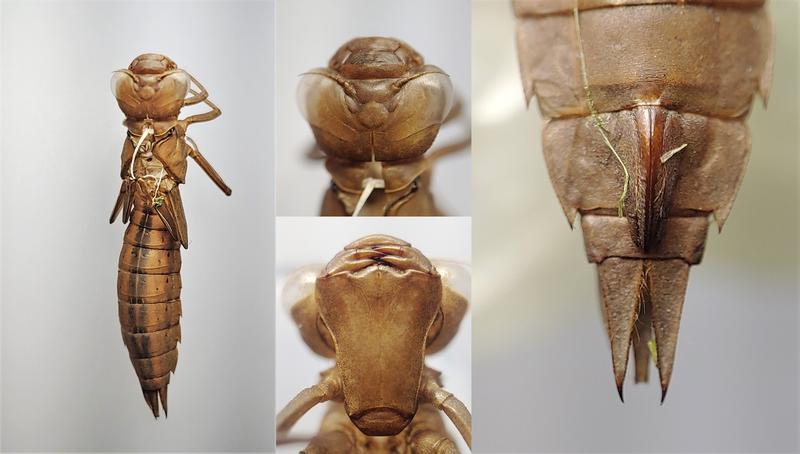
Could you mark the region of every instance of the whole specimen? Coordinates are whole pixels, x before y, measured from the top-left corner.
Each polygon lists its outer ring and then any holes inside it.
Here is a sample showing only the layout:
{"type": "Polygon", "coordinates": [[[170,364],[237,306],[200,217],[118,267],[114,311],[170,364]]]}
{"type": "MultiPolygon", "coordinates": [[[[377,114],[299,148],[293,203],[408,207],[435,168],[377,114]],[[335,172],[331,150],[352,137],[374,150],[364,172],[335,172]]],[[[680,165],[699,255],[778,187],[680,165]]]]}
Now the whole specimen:
{"type": "Polygon", "coordinates": [[[185,182],[188,157],[192,157],[227,196],[232,192],[199,151],[195,143],[186,133],[190,124],[214,120],[222,112],[208,98],[208,92],[192,75],[177,66],[170,58],[157,54],[144,54],[135,58],[128,68],[114,72],[111,82],[112,91],[125,117],[123,124],[128,130],[123,146],[121,168],[122,184],[110,218],[112,224],[121,213],[122,222],[127,224],[120,255],[117,286],[118,296],[118,310],[123,340],[140,383],[144,397],[154,416],[159,417],[159,401],[167,415],[167,388],[178,359],[177,344],[181,339],[180,323],[181,307],[180,247],[188,248],[187,225],[178,185],[185,182]],[[181,108],[202,102],[212,109],[207,112],[179,119],[181,108]]]}
{"type": "Polygon", "coordinates": [[[517,47],[525,95],[529,103],[535,95],[545,122],[543,133],[544,155],[551,180],[570,226],[579,214],[588,260],[597,265],[602,309],[607,327],[616,384],[621,399],[630,350],[634,353],[636,382],[648,380],[649,359],[653,360],[659,372],[663,404],[673,369],[680,321],[690,266],[700,263],[712,214],[720,231],[729,214],[745,170],[751,146],[746,120],[756,93],[766,102],[771,79],[772,53],[771,27],[763,0],[513,0],[517,23],[517,47]]]}
{"type": "Polygon", "coordinates": [[[436,66],[424,64],[424,58],[407,44],[396,39],[380,37],[367,37],[350,40],[338,49],[326,68],[313,69],[302,76],[298,89],[298,102],[302,113],[310,125],[319,148],[327,155],[326,166],[332,180],[323,200],[321,214],[335,216],[419,216],[440,215],[430,191],[431,157],[425,157],[453,105],[453,89],[449,76],[436,66]]]}
{"type": "Polygon", "coordinates": [[[439,412],[443,411],[455,425],[468,445],[471,441],[471,414],[462,402],[441,387],[441,373],[425,366],[425,356],[443,349],[454,337],[468,307],[468,300],[451,285],[467,272],[454,264],[432,263],[421,252],[402,240],[386,235],[370,235],[348,245],[325,266],[305,268],[291,277],[284,292],[285,298],[291,305],[291,314],[305,343],[317,354],[335,360],[334,366],[322,372],[319,383],[303,390],[283,408],[277,417],[278,441],[286,440],[292,427],[306,412],[319,403],[333,401],[324,418],[318,433],[303,452],[457,453],[457,447],[448,435],[439,412]]]}

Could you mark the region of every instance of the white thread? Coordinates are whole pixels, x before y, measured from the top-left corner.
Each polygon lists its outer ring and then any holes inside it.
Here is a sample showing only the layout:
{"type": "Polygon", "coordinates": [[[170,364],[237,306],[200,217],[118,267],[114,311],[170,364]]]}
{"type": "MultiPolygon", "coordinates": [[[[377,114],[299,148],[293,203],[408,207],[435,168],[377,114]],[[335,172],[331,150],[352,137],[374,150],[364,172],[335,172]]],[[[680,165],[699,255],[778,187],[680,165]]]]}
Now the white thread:
{"type": "Polygon", "coordinates": [[[159,192],[160,185],[165,174],[163,166],[159,175],[157,181],[151,200],[151,202],[154,207],[158,207],[162,205],[164,200],[164,196],[159,196],[158,190],[159,192]]]}
{"type": "Polygon", "coordinates": [[[160,185],[164,176],[165,176],[165,172],[163,168],[162,168],[159,175],[157,179],[156,185],[154,193],[154,200],[156,196],[157,196],[160,185]]]}
{"type": "Polygon", "coordinates": [[[148,127],[144,129],[142,135],[136,145],[131,159],[130,167],[129,172],[131,180],[136,180],[134,173],[134,166],[137,154],[142,144],[149,134],[154,133],[154,130],[148,127]]]}
{"type": "Polygon", "coordinates": [[[369,197],[375,188],[381,189],[385,188],[385,180],[369,177],[368,177],[363,180],[363,184],[364,188],[359,199],[355,208],[352,215],[353,217],[358,216],[361,210],[369,197]]]}
{"type": "Polygon", "coordinates": [[[666,152],[660,156],[660,162],[663,164],[673,156],[688,146],[688,145],[689,144],[685,143],[680,146],[666,152]]]}

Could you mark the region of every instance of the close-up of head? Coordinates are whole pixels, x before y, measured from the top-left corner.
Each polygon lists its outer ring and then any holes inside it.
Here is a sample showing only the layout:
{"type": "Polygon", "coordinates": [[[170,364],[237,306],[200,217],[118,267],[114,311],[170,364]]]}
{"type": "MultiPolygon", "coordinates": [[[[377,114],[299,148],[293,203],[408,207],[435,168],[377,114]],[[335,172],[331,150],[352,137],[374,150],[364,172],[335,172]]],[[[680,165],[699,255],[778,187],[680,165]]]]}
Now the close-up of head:
{"type": "Polygon", "coordinates": [[[311,70],[302,75],[297,94],[300,110],[311,127],[318,145],[327,155],[353,161],[389,161],[406,159],[423,155],[430,147],[453,104],[453,87],[448,75],[438,67],[424,64],[424,58],[407,44],[397,39],[380,37],[366,37],[351,40],[342,46],[331,59],[328,67],[311,70]]]}
{"type": "Polygon", "coordinates": [[[440,424],[436,410],[444,411],[469,443],[469,412],[459,400],[441,388],[440,373],[426,365],[426,356],[440,351],[453,340],[468,309],[467,293],[469,274],[465,268],[452,262],[429,260],[422,252],[403,240],[385,234],[373,234],[361,238],[347,245],[324,266],[312,265],[299,269],[287,280],[282,297],[291,307],[291,317],[304,343],[316,354],[335,360],[335,366],[322,372],[320,383],[300,392],[278,415],[278,439],[285,439],[294,424],[316,404],[332,400],[344,403],[333,407],[322,427],[340,427],[332,420],[347,421],[346,430],[362,441],[373,436],[403,438],[416,431],[419,425],[440,424]]]}
{"type": "Polygon", "coordinates": [[[190,75],[177,67],[176,63],[166,56],[152,53],[147,53],[138,56],[131,63],[128,68],[115,71],[112,76],[111,83],[112,92],[117,99],[119,105],[128,118],[140,120],[147,118],[158,120],[174,119],[180,113],[180,109],[184,106],[184,101],[190,89],[191,79],[190,75]]]}
{"type": "Polygon", "coordinates": [[[406,427],[416,412],[428,333],[440,309],[442,298],[442,284],[440,276],[427,258],[407,243],[389,236],[376,235],[363,238],[349,245],[330,262],[316,282],[316,299],[322,319],[329,330],[335,347],[337,367],[341,376],[346,411],[355,425],[367,435],[394,435],[406,427]]]}

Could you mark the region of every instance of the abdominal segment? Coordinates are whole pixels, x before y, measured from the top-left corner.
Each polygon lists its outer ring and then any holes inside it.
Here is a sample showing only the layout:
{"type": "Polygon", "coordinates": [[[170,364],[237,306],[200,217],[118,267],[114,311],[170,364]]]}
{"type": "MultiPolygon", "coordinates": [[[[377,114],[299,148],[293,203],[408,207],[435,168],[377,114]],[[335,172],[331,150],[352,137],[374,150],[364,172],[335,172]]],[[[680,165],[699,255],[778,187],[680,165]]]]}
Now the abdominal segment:
{"type": "Polygon", "coordinates": [[[721,229],[728,216],[744,174],[750,150],[750,135],[745,121],[755,94],[767,99],[771,68],[771,28],[761,0],[719,3],[670,0],[581,0],[574,2],[551,0],[514,0],[515,12],[518,18],[517,41],[524,88],[529,101],[535,96],[546,122],[543,133],[544,155],[551,181],[570,226],[579,214],[588,260],[597,265],[603,311],[611,344],[613,368],[620,398],[630,350],[634,351],[637,381],[647,381],[649,359],[653,359],[659,371],[663,398],[670,382],[689,267],[702,259],[710,215],[721,229]]]}
{"type": "Polygon", "coordinates": [[[159,399],[166,415],[167,411],[167,389],[171,375],[175,370],[178,356],[177,345],[181,337],[179,321],[181,314],[180,242],[172,237],[166,226],[156,213],[142,207],[135,201],[129,224],[126,230],[119,261],[118,282],[118,300],[122,337],[139,380],[146,401],[155,416],[159,417],[159,399]]]}
{"type": "Polygon", "coordinates": [[[616,381],[621,394],[631,344],[636,352],[638,379],[645,380],[650,349],[640,346],[641,341],[654,343],[663,394],[669,385],[689,267],[702,259],[710,214],[721,227],[729,213],[744,172],[749,152],[749,137],[744,120],[715,118],[694,114],[684,114],[655,106],[641,106],[622,111],[600,114],[599,118],[618,156],[618,161],[598,132],[596,122],[591,116],[550,120],[544,129],[544,152],[551,180],[567,217],[571,223],[580,212],[588,260],[598,265],[602,302],[610,337],[616,381]],[[621,215],[617,204],[624,193],[621,215]]]}

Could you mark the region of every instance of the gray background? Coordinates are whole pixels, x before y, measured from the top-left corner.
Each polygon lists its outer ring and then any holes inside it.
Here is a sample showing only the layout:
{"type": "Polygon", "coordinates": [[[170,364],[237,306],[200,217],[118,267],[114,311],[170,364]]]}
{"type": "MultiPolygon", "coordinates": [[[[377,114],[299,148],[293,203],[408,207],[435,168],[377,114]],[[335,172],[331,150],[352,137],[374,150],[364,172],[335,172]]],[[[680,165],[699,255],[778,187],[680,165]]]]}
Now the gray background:
{"type": "Polygon", "coordinates": [[[2,426],[3,451],[239,451],[271,450],[273,445],[273,109],[273,2],[105,2],[3,2],[2,7],[2,426]],[[188,132],[234,191],[227,199],[192,161],[182,191],[192,244],[183,254],[183,334],[177,370],[169,387],[169,419],[154,420],[144,400],[119,332],[116,298],[116,272],[124,225],[106,222],[119,187],[119,160],[125,133],[122,115],[109,89],[110,75],[142,52],[163,52],[202,81],[224,113],[216,121],[193,125],[188,132]]]}
{"type": "MultiPolygon", "coordinates": [[[[349,243],[368,234],[382,233],[392,235],[411,243],[431,260],[444,259],[456,262],[468,270],[471,257],[471,219],[464,217],[432,218],[353,218],[307,217],[303,218],[281,217],[277,219],[276,278],[276,345],[276,412],[303,388],[318,382],[320,372],[332,366],[334,361],[315,355],[302,340],[289,312],[292,303],[280,300],[288,276],[299,268],[314,264],[324,265],[349,243]]],[[[471,317],[469,311],[461,323],[457,335],[443,351],[425,358],[427,365],[442,372],[444,387],[464,402],[471,409],[471,317]]],[[[320,405],[299,421],[292,432],[292,436],[311,436],[317,432],[326,406],[320,405]]],[[[455,428],[442,413],[452,438],[465,453],[469,451],[455,428]]],[[[304,442],[279,447],[278,452],[285,453],[297,452],[304,447],[304,442]]]]}
{"type": "Polygon", "coordinates": [[[570,231],[549,181],[541,151],[541,121],[535,101],[526,112],[515,53],[514,20],[510,5],[504,1],[476,1],[473,5],[474,117],[474,149],[483,151],[497,149],[504,153],[475,153],[474,182],[476,189],[474,208],[474,334],[473,355],[475,452],[532,451],[588,452],[793,452],[798,450],[798,157],[798,3],[778,0],[770,2],[776,37],[775,76],[768,110],[757,99],[749,123],[752,130],[752,151],[749,167],[723,234],[711,227],[703,263],[691,269],[671,387],[664,406],[659,406],[660,391],[657,378],[647,385],[633,385],[630,374],[625,390],[626,404],[620,404],[614,384],[608,343],[599,308],[595,266],[587,263],[580,230],[570,231]]]}
{"type": "MultiPolygon", "coordinates": [[[[277,214],[283,216],[318,216],[324,192],[330,185],[330,177],[325,169],[323,160],[309,160],[304,154],[315,142],[310,128],[297,107],[296,90],[300,74],[317,67],[324,67],[339,47],[352,38],[366,36],[388,36],[404,40],[424,57],[427,63],[438,66],[450,75],[456,94],[464,104],[462,116],[444,125],[430,150],[459,141],[470,135],[470,0],[335,0],[288,0],[277,3],[277,126],[279,131],[277,153],[277,214]]],[[[470,153],[468,149],[444,156],[435,162],[433,169],[432,190],[438,206],[447,216],[471,215],[470,153]]]]}

